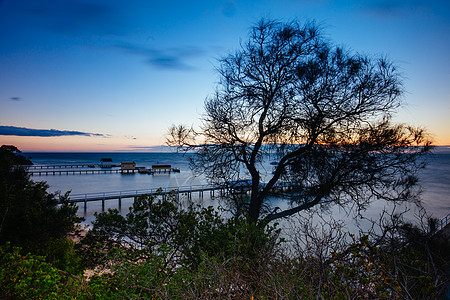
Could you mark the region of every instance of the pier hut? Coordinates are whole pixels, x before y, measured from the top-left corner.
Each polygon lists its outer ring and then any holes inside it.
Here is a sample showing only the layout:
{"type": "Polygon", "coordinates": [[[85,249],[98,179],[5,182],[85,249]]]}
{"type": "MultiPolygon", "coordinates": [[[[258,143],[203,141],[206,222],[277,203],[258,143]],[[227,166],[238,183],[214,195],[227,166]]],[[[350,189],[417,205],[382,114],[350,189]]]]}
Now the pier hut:
{"type": "Polygon", "coordinates": [[[121,173],[134,173],[136,169],[136,165],[135,162],[121,162],[121,173]]]}
{"type": "Polygon", "coordinates": [[[170,173],[172,169],[171,166],[172,165],[152,165],[152,172],[153,174],[158,173],[170,173]]]}

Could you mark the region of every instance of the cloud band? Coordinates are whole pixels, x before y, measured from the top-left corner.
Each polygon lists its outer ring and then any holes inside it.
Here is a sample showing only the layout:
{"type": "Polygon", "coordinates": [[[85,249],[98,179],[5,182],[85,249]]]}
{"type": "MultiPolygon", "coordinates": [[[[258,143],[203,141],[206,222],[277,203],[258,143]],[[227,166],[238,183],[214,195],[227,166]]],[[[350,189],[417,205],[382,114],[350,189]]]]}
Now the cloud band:
{"type": "Polygon", "coordinates": [[[48,137],[71,136],[85,136],[94,137],[92,136],[101,137],[105,137],[108,135],[94,133],[90,133],[78,131],[61,130],[51,129],[35,129],[22,127],[8,126],[0,126],[0,135],[13,136],[29,136],[48,137]]]}

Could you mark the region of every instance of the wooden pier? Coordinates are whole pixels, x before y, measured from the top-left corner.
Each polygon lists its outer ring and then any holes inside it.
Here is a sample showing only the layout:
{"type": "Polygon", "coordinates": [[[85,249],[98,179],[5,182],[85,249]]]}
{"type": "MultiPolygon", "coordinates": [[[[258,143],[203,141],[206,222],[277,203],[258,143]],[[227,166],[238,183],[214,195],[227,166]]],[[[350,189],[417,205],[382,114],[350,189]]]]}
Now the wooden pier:
{"type": "Polygon", "coordinates": [[[66,169],[71,168],[69,169],[76,168],[92,168],[100,165],[96,164],[58,164],[56,165],[32,165],[26,166],[24,167],[28,170],[49,169],[66,169]]]}
{"type": "Polygon", "coordinates": [[[158,174],[169,174],[173,172],[180,172],[180,169],[173,168],[169,165],[152,165],[152,169],[146,169],[146,167],[136,167],[134,162],[126,163],[122,162],[121,165],[114,165],[111,167],[101,167],[101,165],[83,164],[55,165],[36,165],[26,166],[28,174],[33,175],[45,176],[52,175],[77,175],[100,174],[111,174],[115,173],[130,174],[136,173],[153,175],[158,174]]]}
{"type": "MultiPolygon", "coordinates": [[[[105,201],[117,199],[118,201],[119,209],[121,206],[121,200],[127,198],[133,198],[145,195],[157,195],[166,198],[169,193],[174,193],[179,200],[180,195],[185,195],[188,199],[192,199],[193,193],[198,193],[199,197],[203,198],[205,192],[209,192],[211,199],[215,196],[216,190],[222,196],[229,193],[236,195],[244,196],[250,192],[249,180],[243,180],[239,182],[239,190],[236,192],[236,182],[225,182],[221,184],[211,185],[213,184],[198,185],[158,188],[105,192],[86,193],[76,194],[71,194],[69,197],[69,201],[77,203],[84,203],[84,210],[86,213],[87,206],[87,202],[98,201],[102,201],[102,210],[104,210],[105,205],[105,201]]],[[[279,193],[290,189],[292,186],[282,183],[274,187],[272,191],[279,193]]],[[[264,187],[266,183],[261,183],[260,188],[264,187]]]]}
{"type": "Polygon", "coordinates": [[[199,197],[203,197],[205,192],[209,192],[210,196],[214,197],[216,191],[217,191],[223,194],[225,190],[225,186],[215,185],[193,185],[191,186],[170,187],[162,188],[158,188],[134,190],[119,191],[76,194],[70,195],[69,201],[77,203],[84,203],[84,208],[86,211],[87,202],[98,201],[102,201],[102,208],[104,208],[105,200],[113,200],[118,199],[120,208],[121,204],[121,200],[127,198],[132,198],[147,195],[159,195],[166,197],[169,192],[174,192],[178,198],[180,194],[185,194],[190,200],[193,193],[199,193],[199,197]]]}
{"type": "Polygon", "coordinates": [[[436,233],[444,237],[445,238],[450,239],[450,212],[449,214],[438,221],[437,227],[437,231],[436,233]]]}
{"type": "Polygon", "coordinates": [[[68,170],[70,169],[58,170],[48,170],[42,169],[44,170],[34,170],[28,171],[28,174],[35,175],[43,176],[54,175],[78,175],[99,174],[108,174],[119,173],[123,173],[121,169],[86,169],[82,170],[78,169],[74,169],[68,170]]]}

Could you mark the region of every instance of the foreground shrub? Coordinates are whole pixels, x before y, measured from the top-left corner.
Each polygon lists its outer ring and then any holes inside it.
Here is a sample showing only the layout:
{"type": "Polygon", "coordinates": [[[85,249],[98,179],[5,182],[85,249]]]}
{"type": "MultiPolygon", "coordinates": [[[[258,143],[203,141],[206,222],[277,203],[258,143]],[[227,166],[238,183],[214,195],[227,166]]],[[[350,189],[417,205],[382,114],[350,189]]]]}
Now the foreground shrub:
{"type": "MultiPolygon", "coordinates": [[[[318,228],[303,226],[307,237],[300,237],[306,246],[303,251],[288,255],[280,249],[279,230],[266,224],[257,225],[243,217],[225,219],[211,207],[205,208],[193,206],[183,207],[176,201],[175,194],[165,197],[153,196],[137,197],[127,216],[121,216],[116,209],[98,214],[91,230],[77,247],[83,255],[85,266],[95,268],[94,275],[88,278],[79,278],[68,273],[76,274],[80,272],[80,259],[73,243],[65,238],[47,240],[46,246],[38,250],[42,256],[24,254],[23,250],[6,245],[0,248],[0,297],[26,299],[221,299],[432,299],[444,296],[448,282],[449,242],[435,233],[395,220],[395,224],[389,224],[381,237],[364,235],[358,238],[353,236],[349,241],[332,233],[323,235],[313,233],[318,228]]],[[[301,231],[303,227],[297,224],[296,232],[301,231]]]]}
{"type": "Polygon", "coordinates": [[[76,231],[76,224],[83,220],[75,215],[78,208],[76,204],[69,201],[69,193],[62,195],[48,192],[48,185],[44,182],[34,182],[22,164],[33,164],[19,153],[21,152],[15,147],[3,145],[0,149],[0,247],[9,244],[22,249],[22,254],[30,253],[46,257],[47,261],[68,272],[77,274],[82,273],[80,259],[74,250],[73,242],[67,239],[68,233],[76,231]]]}
{"type": "Polygon", "coordinates": [[[215,241],[221,245],[229,245],[229,251],[225,248],[218,255],[200,250],[195,268],[182,260],[175,259],[174,250],[171,246],[162,244],[157,247],[148,247],[129,252],[126,248],[116,247],[102,253],[104,259],[110,263],[97,271],[89,280],[81,282],[45,262],[43,257],[28,255],[23,257],[17,249],[0,252],[0,283],[3,296],[22,298],[34,298],[51,299],[55,298],[88,299],[253,299],[317,299],[444,299],[445,285],[448,280],[439,270],[430,269],[429,260],[424,258],[424,252],[412,245],[405,245],[401,248],[376,245],[367,236],[355,237],[339,251],[335,251],[325,256],[306,255],[288,256],[273,251],[271,247],[260,247],[258,251],[248,252],[247,244],[253,244],[244,239],[253,229],[244,223],[231,226],[226,222],[224,226],[233,238],[228,241],[215,241]]]}
{"type": "Polygon", "coordinates": [[[0,248],[0,295],[4,297],[11,297],[21,299],[71,299],[74,293],[68,286],[74,283],[72,278],[46,262],[44,257],[29,254],[25,255],[20,254],[20,248],[10,248],[9,245],[0,248]]]}
{"type": "Polygon", "coordinates": [[[173,267],[181,265],[194,269],[198,267],[204,256],[211,257],[216,257],[221,260],[225,260],[231,257],[245,257],[250,259],[257,256],[260,251],[273,252],[276,245],[279,231],[273,226],[258,226],[249,222],[244,218],[231,218],[227,220],[220,216],[212,207],[204,208],[196,206],[183,207],[177,203],[174,195],[161,199],[154,195],[149,195],[136,198],[130,211],[125,217],[120,215],[117,210],[110,210],[96,215],[96,219],[93,223],[93,227],[83,240],[80,247],[91,266],[108,263],[109,253],[118,249],[125,250],[133,260],[144,260],[160,254],[169,252],[167,264],[173,267]]]}

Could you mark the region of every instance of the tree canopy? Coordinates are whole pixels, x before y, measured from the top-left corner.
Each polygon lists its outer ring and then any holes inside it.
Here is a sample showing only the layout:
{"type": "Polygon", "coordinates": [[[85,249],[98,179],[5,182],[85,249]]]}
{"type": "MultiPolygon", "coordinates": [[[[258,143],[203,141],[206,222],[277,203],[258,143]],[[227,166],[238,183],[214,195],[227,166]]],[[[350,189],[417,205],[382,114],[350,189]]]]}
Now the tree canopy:
{"type": "Polygon", "coordinates": [[[27,159],[17,153],[21,153],[15,146],[2,146],[0,149],[0,245],[10,242],[12,246],[20,246],[26,251],[37,253],[44,250],[49,244],[57,240],[65,238],[68,233],[74,230],[75,226],[81,219],[76,216],[77,208],[76,204],[68,202],[68,194],[59,197],[55,194],[47,192],[48,186],[45,182],[35,182],[31,180],[29,175],[23,167],[17,164],[24,161],[28,164],[27,159]]]}
{"type": "Polygon", "coordinates": [[[239,50],[222,58],[218,67],[220,79],[215,93],[205,100],[205,112],[200,129],[188,128],[182,125],[169,128],[168,144],[187,150],[195,149],[194,168],[203,171],[212,182],[226,182],[251,178],[251,195],[249,200],[241,204],[239,211],[245,210],[252,221],[256,222],[262,217],[267,221],[288,216],[316,205],[331,203],[344,204],[350,203],[360,209],[365,208],[370,201],[377,198],[393,201],[410,201],[414,199],[413,187],[417,181],[416,172],[423,165],[418,156],[429,151],[430,144],[423,129],[400,124],[393,124],[391,120],[402,100],[403,88],[402,76],[395,64],[385,57],[376,58],[352,52],[336,46],[326,39],[318,26],[313,23],[302,24],[295,21],[288,23],[262,19],[251,29],[248,41],[242,44],[239,50]],[[289,192],[284,189],[278,194],[289,200],[291,205],[284,209],[271,207],[266,200],[268,195],[282,184],[289,186],[289,192]],[[277,158],[272,176],[264,178],[262,165],[268,156],[277,158]]]}
{"type": "Polygon", "coordinates": [[[27,158],[20,154],[18,154],[22,152],[15,146],[11,145],[2,145],[0,148],[0,154],[2,157],[2,162],[4,163],[8,162],[6,163],[13,165],[32,165],[33,163],[27,158]]]}

